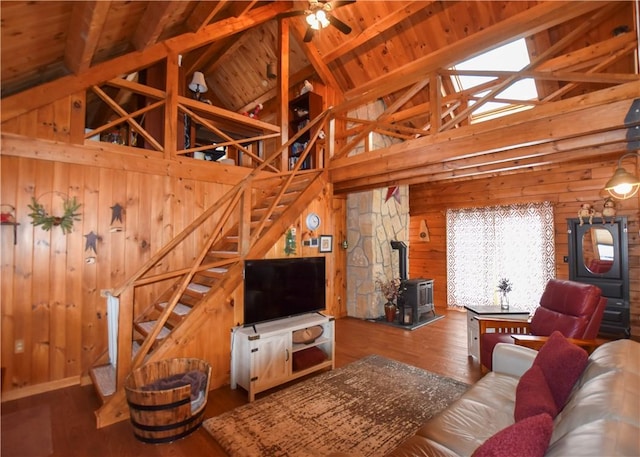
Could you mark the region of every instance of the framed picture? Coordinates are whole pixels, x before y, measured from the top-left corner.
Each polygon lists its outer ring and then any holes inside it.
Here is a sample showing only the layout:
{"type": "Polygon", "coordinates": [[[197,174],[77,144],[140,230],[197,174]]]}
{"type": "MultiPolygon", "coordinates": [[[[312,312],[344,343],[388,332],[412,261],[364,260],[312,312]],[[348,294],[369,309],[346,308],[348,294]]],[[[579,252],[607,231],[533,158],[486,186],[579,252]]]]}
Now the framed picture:
{"type": "Polygon", "coordinates": [[[319,240],[319,252],[324,253],[328,253],[332,252],[332,242],[333,238],[332,235],[320,235],[319,240]]]}

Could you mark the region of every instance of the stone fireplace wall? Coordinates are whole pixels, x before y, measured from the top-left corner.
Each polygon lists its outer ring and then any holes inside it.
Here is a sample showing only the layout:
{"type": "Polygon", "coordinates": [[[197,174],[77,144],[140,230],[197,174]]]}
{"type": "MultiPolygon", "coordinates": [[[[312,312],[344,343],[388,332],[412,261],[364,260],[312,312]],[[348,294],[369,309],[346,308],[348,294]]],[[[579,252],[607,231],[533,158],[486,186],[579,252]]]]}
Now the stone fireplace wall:
{"type": "MultiPolygon", "coordinates": [[[[347,312],[349,316],[367,319],[376,319],[384,314],[383,306],[386,301],[374,282],[379,278],[385,280],[399,277],[399,252],[391,248],[391,240],[403,241],[408,244],[409,208],[408,186],[398,186],[396,193],[387,199],[388,187],[349,195],[347,199],[347,239],[348,243],[347,262],[347,312]]],[[[363,108],[355,117],[374,119],[385,109],[381,101],[363,108]]],[[[391,145],[394,141],[390,138],[375,134],[372,138],[372,149],[379,149],[391,145]]]]}

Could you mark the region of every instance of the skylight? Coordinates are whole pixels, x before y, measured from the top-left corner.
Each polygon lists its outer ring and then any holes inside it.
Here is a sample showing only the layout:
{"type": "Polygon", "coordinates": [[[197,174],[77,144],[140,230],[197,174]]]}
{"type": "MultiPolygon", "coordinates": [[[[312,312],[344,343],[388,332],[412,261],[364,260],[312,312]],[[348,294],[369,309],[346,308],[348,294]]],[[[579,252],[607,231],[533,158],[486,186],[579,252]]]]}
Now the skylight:
{"type": "MultiPolygon", "coordinates": [[[[524,39],[517,40],[460,63],[450,69],[454,70],[485,71],[519,71],[530,63],[529,57],[524,39]]],[[[531,108],[531,104],[502,103],[490,101],[484,104],[472,113],[472,122],[477,122],[531,108]]],[[[519,80],[496,95],[495,98],[506,99],[513,101],[520,100],[524,101],[531,100],[537,100],[538,96],[534,79],[528,78],[519,80]]],[[[457,91],[461,91],[469,89],[496,79],[488,76],[475,76],[455,75],[452,79],[457,91]]],[[[475,93],[475,97],[479,98],[487,94],[489,90],[475,93]]],[[[476,104],[476,100],[469,100],[470,105],[476,104]]]]}

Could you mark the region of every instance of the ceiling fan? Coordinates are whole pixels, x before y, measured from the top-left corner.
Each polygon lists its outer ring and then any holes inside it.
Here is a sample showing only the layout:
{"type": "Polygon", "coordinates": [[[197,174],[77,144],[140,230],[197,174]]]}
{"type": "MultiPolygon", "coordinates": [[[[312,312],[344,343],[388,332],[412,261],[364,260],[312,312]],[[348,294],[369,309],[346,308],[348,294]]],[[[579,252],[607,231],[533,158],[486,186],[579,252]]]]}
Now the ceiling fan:
{"type": "Polygon", "coordinates": [[[332,13],[335,9],[355,2],[355,0],[335,0],[331,1],[323,0],[309,0],[309,7],[304,10],[292,11],[282,14],[281,17],[289,17],[302,15],[306,16],[306,20],[308,25],[303,42],[310,42],[314,35],[315,31],[325,28],[331,25],[335,27],[344,34],[348,34],[352,31],[351,27],[342,21],[335,17],[332,13]]]}

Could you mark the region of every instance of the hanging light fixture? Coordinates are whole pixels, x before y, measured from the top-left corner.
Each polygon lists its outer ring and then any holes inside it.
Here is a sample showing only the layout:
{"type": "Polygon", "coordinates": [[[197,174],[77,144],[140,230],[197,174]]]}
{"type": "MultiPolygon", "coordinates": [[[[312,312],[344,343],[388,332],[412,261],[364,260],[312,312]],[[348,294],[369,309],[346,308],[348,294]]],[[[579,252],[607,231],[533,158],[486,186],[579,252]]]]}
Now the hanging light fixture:
{"type": "Polygon", "coordinates": [[[309,13],[306,17],[306,21],[313,30],[319,30],[328,27],[330,24],[325,12],[323,9],[317,9],[317,10],[309,13]]]}
{"type": "Polygon", "coordinates": [[[199,101],[201,94],[207,92],[208,88],[206,84],[205,78],[203,72],[195,71],[192,80],[188,87],[191,91],[195,93],[195,98],[199,101]]]}
{"type": "Polygon", "coordinates": [[[618,162],[618,167],[610,180],[605,184],[605,190],[613,197],[617,199],[626,199],[635,195],[640,187],[640,179],[636,176],[626,171],[622,166],[622,162],[626,157],[635,156],[639,156],[638,152],[631,152],[621,156],[618,162]]]}

